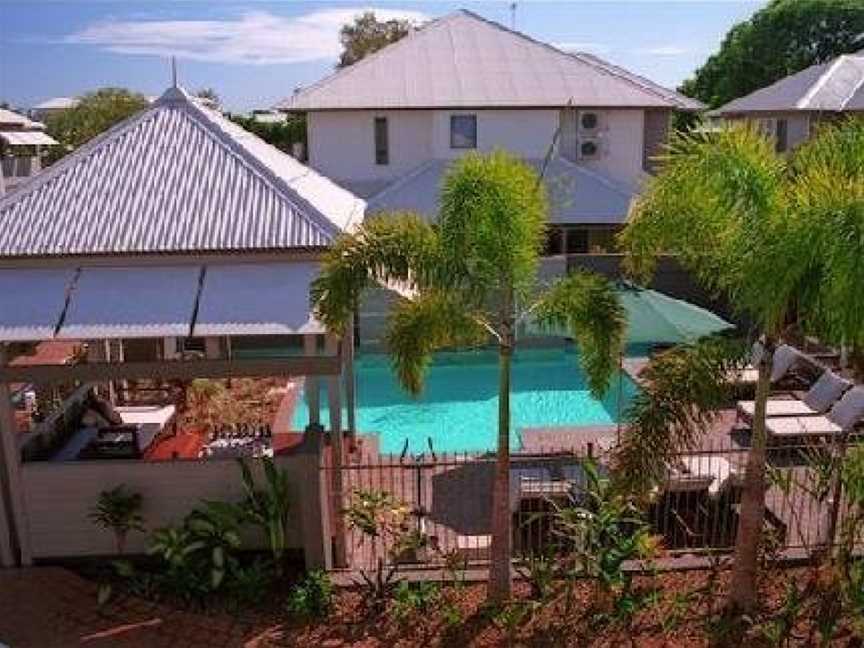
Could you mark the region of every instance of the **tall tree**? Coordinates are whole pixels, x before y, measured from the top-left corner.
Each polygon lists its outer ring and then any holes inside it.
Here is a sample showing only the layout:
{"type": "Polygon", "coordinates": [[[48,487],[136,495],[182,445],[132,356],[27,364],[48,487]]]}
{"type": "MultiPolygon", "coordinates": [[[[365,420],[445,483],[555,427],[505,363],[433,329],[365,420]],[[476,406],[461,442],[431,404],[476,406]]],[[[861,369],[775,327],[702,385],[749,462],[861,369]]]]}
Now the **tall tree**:
{"type": "Polygon", "coordinates": [[[49,162],[55,161],[131,115],[147,107],[148,101],[143,95],[120,88],[104,88],[83,96],[77,106],[48,117],[46,125],[46,131],[62,145],[49,148],[49,162]]]}
{"type": "Polygon", "coordinates": [[[404,37],[416,26],[409,20],[394,19],[383,21],[378,20],[374,12],[366,11],[355,18],[353,22],[342,27],[340,33],[340,39],[343,49],[336,67],[342,68],[352,65],[363,58],[404,37]]]}
{"type": "Polygon", "coordinates": [[[300,143],[305,145],[307,135],[305,115],[301,114],[286,115],[283,121],[260,121],[253,116],[229,115],[229,119],[284,152],[290,154],[294,154],[294,144],[300,143]]]}
{"type": "Polygon", "coordinates": [[[516,344],[516,322],[529,314],[542,325],[566,328],[580,345],[580,356],[592,392],[599,397],[607,390],[623,343],[626,316],[612,285],[601,276],[576,272],[547,288],[537,286],[537,271],[548,218],[548,208],[544,186],[533,169],[503,152],[486,155],[471,154],[454,163],[444,179],[438,225],[429,225],[418,215],[399,214],[367,220],[356,233],[336,241],[311,292],[316,312],[329,331],[343,332],[366,290],[380,284],[401,285],[409,296],[398,302],[388,320],[387,344],[398,379],[408,392],[419,395],[434,350],[495,341],[499,355],[499,405],[497,455],[492,504],[492,566],[490,572],[490,597],[500,600],[509,597],[511,581],[511,515],[509,503],[510,463],[510,388],[511,360],[516,344]]]}
{"type": "Polygon", "coordinates": [[[684,94],[699,99],[713,108],[773,83],[784,77],[816,64],[826,62],[842,54],[864,49],[864,4],[859,0],[772,0],[768,5],[756,13],[748,20],[734,26],[723,41],[719,52],[711,56],[680,89],[684,94]]]}
{"type": "Polygon", "coordinates": [[[765,417],[774,349],[787,332],[787,325],[796,319],[808,329],[824,332],[831,339],[861,340],[861,314],[864,310],[860,261],[864,252],[864,125],[852,122],[800,148],[791,158],[778,157],[769,141],[754,130],[742,127],[711,134],[676,135],[663,171],[651,181],[621,239],[630,254],[630,269],[646,278],[652,271],[658,254],[671,253],[710,290],[727,296],[732,304],[761,328],[764,350],[759,361],[751,441],[744,481],[729,606],[733,612],[750,613],[755,605],[758,559],[764,522],[766,449],[767,443],[765,417]],[[827,278],[838,278],[837,286],[827,287],[827,278]]]}
{"type": "Polygon", "coordinates": [[[218,93],[211,87],[205,87],[195,91],[195,96],[205,101],[212,109],[220,109],[221,105],[221,99],[218,93]]]}

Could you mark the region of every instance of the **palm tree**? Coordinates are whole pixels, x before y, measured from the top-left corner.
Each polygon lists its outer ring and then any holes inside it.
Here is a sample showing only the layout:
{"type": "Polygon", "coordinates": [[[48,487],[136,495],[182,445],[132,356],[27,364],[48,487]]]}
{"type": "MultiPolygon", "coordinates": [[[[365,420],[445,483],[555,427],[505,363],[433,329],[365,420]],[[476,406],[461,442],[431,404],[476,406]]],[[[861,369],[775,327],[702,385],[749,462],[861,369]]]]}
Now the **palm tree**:
{"type": "Polygon", "coordinates": [[[581,347],[581,359],[593,394],[603,395],[616,368],[624,334],[625,314],[609,281],[585,272],[572,274],[542,291],[537,284],[537,270],[547,222],[548,206],[543,186],[533,169],[502,151],[486,155],[470,154],[451,165],[443,184],[438,225],[430,225],[417,215],[402,213],[368,220],[354,233],[335,242],[311,291],[317,316],[331,332],[343,332],[366,290],[383,284],[398,288],[404,296],[394,307],[388,321],[387,344],[398,380],[409,393],[419,395],[433,352],[442,348],[483,344],[492,339],[498,345],[500,373],[497,455],[492,504],[492,563],[489,593],[496,600],[510,595],[511,525],[509,502],[510,384],[511,360],[516,344],[516,326],[521,317],[532,316],[542,325],[567,328],[581,347]]]}
{"type": "Polygon", "coordinates": [[[678,134],[671,142],[663,171],[650,182],[621,238],[632,271],[644,279],[650,275],[659,254],[670,253],[710,291],[726,296],[735,308],[758,327],[764,351],[759,360],[751,443],[745,475],[729,605],[730,611],[748,613],[755,607],[758,558],[764,520],[766,446],[765,415],[774,349],[794,321],[828,341],[862,343],[861,315],[864,311],[861,259],[864,254],[864,212],[860,207],[864,189],[864,126],[854,123],[830,129],[788,158],[776,154],[772,143],[752,128],[739,127],[708,134],[678,134]]]}

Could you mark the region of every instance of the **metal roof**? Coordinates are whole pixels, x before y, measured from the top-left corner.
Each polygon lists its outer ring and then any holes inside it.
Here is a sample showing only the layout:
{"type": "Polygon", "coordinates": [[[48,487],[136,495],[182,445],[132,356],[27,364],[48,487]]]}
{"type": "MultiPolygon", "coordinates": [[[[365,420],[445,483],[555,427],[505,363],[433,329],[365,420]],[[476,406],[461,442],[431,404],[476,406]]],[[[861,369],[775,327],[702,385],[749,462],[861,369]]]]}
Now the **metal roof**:
{"type": "MultiPolygon", "coordinates": [[[[547,167],[544,178],[550,203],[550,222],[557,224],[620,224],[625,222],[635,192],[627,188],[620,186],[599,173],[574,164],[562,158],[553,158],[547,167]]],[[[433,160],[406,174],[379,193],[369,198],[367,213],[406,210],[413,211],[432,219],[438,215],[440,190],[449,162],[442,160],[433,160]]],[[[542,166],[542,160],[526,160],[539,171],[542,166]]]]}
{"type": "Polygon", "coordinates": [[[720,116],[754,112],[782,112],[815,111],[841,112],[849,110],[864,110],[864,53],[839,56],[829,63],[816,65],[784,78],[773,84],[730,102],[715,110],[710,114],[720,116]]]}
{"type": "Polygon", "coordinates": [[[11,146],[27,146],[58,145],[59,143],[51,137],[43,132],[39,131],[1,131],[0,138],[11,146]]]}
{"type": "Polygon", "coordinates": [[[184,90],[174,87],[165,92],[153,105],[102,134],[0,200],[0,256],[23,256],[267,250],[327,246],[337,234],[362,220],[365,202],[191,98],[184,90]]]}
{"type": "Polygon", "coordinates": [[[80,104],[80,99],[72,97],[55,97],[46,100],[32,107],[36,110],[62,110],[74,108],[80,104]]]}
{"type": "Polygon", "coordinates": [[[280,110],[385,109],[452,107],[563,107],[570,102],[579,107],[626,107],[700,110],[702,104],[589,55],[564,52],[463,9],[431,22],[400,40],[277,103],[280,110]]]}
{"type": "Polygon", "coordinates": [[[266,265],[252,264],[221,265],[208,267],[202,289],[193,334],[197,336],[231,335],[267,335],[323,332],[323,326],[311,315],[310,300],[310,283],[319,273],[318,263],[271,263],[266,265]]]}
{"type": "Polygon", "coordinates": [[[54,269],[0,268],[0,341],[80,340],[228,335],[269,335],[323,332],[323,327],[313,318],[309,298],[310,283],[319,274],[319,264],[310,262],[284,263],[265,263],[211,264],[207,265],[99,266],[54,269]]]}
{"type": "Polygon", "coordinates": [[[10,126],[24,128],[30,128],[37,124],[25,116],[7,109],[0,108],[0,126],[10,126]]]}

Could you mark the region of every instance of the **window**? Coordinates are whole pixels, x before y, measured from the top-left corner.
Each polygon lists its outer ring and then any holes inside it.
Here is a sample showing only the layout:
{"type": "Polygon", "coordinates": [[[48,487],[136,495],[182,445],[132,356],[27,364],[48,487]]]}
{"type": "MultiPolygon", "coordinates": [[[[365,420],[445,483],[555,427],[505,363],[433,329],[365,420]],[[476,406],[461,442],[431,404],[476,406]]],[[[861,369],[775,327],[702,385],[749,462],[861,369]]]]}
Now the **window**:
{"type": "Polygon", "coordinates": [[[453,149],[472,149],[477,147],[477,128],[476,115],[452,115],[450,119],[450,147],[453,149]]]}
{"type": "Polygon", "coordinates": [[[581,114],[581,125],[584,130],[593,130],[597,128],[599,122],[597,114],[593,112],[586,112],[581,114]]]}
{"type": "Polygon", "coordinates": [[[587,229],[571,228],[566,232],[565,242],[565,250],[567,254],[584,254],[589,252],[589,233],[587,229]]]}
{"type": "Polygon", "coordinates": [[[374,134],[375,156],[375,163],[379,165],[385,165],[389,164],[389,149],[388,126],[388,122],[386,117],[376,117],[374,120],[374,134]]]}
{"type": "Polygon", "coordinates": [[[776,152],[781,153],[787,151],[788,145],[788,128],[786,119],[777,119],[775,126],[775,140],[776,152]]]}

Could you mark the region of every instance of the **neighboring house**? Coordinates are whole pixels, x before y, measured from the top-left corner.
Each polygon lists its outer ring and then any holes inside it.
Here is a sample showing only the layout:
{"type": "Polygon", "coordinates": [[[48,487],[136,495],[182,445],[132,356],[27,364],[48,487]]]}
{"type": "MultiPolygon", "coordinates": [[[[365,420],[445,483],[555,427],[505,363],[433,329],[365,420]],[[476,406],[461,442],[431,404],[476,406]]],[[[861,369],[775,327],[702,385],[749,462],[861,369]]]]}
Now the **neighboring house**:
{"type": "Polygon", "coordinates": [[[775,139],[777,151],[784,152],[792,149],[809,139],[821,122],[833,121],[844,115],[864,113],[864,52],[853,54],[843,55],[828,63],[815,65],[750,94],[732,101],[708,114],[712,117],[732,121],[752,121],[764,132],[775,139]]]}
{"type": "Polygon", "coordinates": [[[431,22],[392,45],[296,93],[276,106],[281,110],[308,114],[309,165],[368,200],[368,213],[407,208],[434,218],[438,210],[438,191],[449,162],[471,150],[508,149],[541,170],[552,146],[545,177],[552,200],[552,227],[547,253],[576,253],[611,249],[613,234],[624,224],[631,201],[646,175],[654,169],[654,157],[665,140],[673,111],[697,111],[701,104],[590,55],[564,52],[464,10],[431,22]]]}
{"type": "Polygon", "coordinates": [[[0,196],[22,184],[41,170],[41,148],[59,144],[44,132],[44,125],[12,111],[0,108],[0,180],[0,196]]]}
{"type": "Polygon", "coordinates": [[[52,116],[74,108],[80,103],[80,99],[73,97],[54,97],[42,102],[31,108],[30,113],[31,117],[40,121],[45,121],[52,116]]]}

